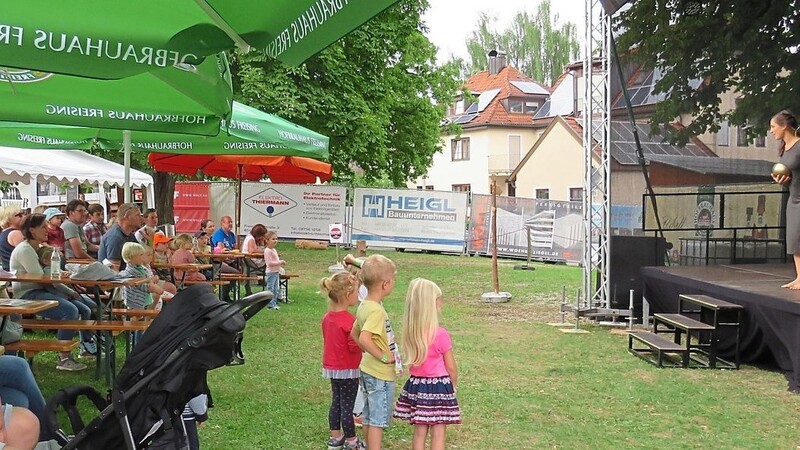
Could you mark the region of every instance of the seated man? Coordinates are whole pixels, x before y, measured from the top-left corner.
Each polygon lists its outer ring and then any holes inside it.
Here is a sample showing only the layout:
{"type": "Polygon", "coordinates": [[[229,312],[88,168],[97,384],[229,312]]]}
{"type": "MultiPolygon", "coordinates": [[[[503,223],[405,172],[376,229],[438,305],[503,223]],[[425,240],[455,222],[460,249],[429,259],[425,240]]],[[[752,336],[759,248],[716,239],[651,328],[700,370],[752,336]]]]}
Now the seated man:
{"type": "Polygon", "coordinates": [[[0,405],[0,450],[29,450],[34,449],[38,442],[39,432],[39,421],[35,415],[27,409],[9,404],[0,405]]]}

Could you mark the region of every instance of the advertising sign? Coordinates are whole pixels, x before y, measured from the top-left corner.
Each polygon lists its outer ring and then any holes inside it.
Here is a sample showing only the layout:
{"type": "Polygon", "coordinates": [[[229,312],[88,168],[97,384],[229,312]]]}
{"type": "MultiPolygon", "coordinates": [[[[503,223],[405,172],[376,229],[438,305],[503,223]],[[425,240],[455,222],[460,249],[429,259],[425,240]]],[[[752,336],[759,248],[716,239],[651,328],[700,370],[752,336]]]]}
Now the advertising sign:
{"type": "Polygon", "coordinates": [[[352,241],[364,240],[369,245],[400,248],[463,252],[465,237],[467,194],[462,192],[418,190],[364,189],[356,188],[354,194],[354,203],[352,241]]]}
{"type": "Polygon", "coordinates": [[[330,236],[329,224],[345,222],[346,188],[342,186],[312,185],[297,185],[262,183],[243,183],[241,194],[241,222],[240,233],[244,234],[249,233],[253,226],[260,223],[266,226],[268,230],[277,232],[279,238],[307,239],[328,241],[330,236]]]}
{"type": "Polygon", "coordinates": [[[201,221],[210,217],[210,205],[209,201],[210,197],[210,183],[206,182],[179,182],[175,183],[173,208],[174,216],[175,230],[180,233],[193,233],[200,229],[201,221]]]}
{"type": "MultiPolygon", "coordinates": [[[[497,196],[497,244],[498,254],[504,256],[527,257],[529,241],[532,258],[542,260],[580,262],[582,257],[583,225],[581,202],[556,201],[502,196],[497,196]]],[[[473,194],[469,236],[466,247],[470,253],[491,254],[491,238],[490,234],[491,222],[491,195],[473,194]]]]}
{"type": "Polygon", "coordinates": [[[329,239],[330,243],[339,244],[344,243],[344,238],[343,227],[341,223],[329,224],[329,239]]]}

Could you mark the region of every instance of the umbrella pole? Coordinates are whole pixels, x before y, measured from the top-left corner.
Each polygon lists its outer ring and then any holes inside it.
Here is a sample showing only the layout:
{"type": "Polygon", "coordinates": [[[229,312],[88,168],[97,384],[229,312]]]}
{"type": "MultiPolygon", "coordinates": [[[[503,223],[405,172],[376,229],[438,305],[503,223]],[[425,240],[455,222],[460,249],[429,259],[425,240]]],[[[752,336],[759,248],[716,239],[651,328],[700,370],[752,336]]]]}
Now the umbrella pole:
{"type": "Polygon", "coordinates": [[[131,203],[130,169],[131,165],[131,130],[123,130],[124,170],[124,203],[131,203]]]}
{"type": "Polygon", "coordinates": [[[243,168],[242,164],[237,164],[237,178],[236,201],[236,206],[235,204],[236,212],[236,225],[238,232],[241,232],[241,222],[240,224],[241,216],[241,200],[243,168]]]}

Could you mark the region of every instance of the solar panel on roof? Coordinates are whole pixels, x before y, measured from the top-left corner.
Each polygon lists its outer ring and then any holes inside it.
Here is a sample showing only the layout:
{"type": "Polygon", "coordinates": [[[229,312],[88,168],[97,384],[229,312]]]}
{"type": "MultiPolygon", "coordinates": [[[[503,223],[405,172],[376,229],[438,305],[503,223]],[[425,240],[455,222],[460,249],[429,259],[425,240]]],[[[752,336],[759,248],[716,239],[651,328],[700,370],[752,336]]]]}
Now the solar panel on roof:
{"type": "Polygon", "coordinates": [[[551,102],[551,98],[548,98],[544,103],[537,111],[534,116],[534,119],[548,117],[550,117],[551,102]]]}
{"type": "Polygon", "coordinates": [[[551,93],[543,88],[537,83],[533,82],[521,81],[514,80],[509,82],[516,87],[524,93],[529,94],[533,94],[548,95],[551,93]]]}
{"type": "Polygon", "coordinates": [[[491,89],[480,94],[478,101],[478,111],[481,112],[486,108],[497,95],[500,91],[500,89],[491,89]]]}
{"type": "Polygon", "coordinates": [[[465,114],[476,113],[478,112],[478,103],[472,103],[469,107],[465,112],[465,114]]]}
{"type": "Polygon", "coordinates": [[[478,116],[477,112],[474,114],[466,114],[458,117],[454,119],[453,120],[454,123],[461,124],[467,123],[474,119],[474,118],[478,116]]]}

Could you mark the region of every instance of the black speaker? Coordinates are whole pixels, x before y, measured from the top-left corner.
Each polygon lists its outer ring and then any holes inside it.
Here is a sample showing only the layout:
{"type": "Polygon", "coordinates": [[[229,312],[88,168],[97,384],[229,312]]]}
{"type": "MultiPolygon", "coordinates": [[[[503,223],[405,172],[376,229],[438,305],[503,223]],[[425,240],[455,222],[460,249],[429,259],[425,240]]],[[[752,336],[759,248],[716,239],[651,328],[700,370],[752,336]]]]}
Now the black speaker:
{"type": "Polygon", "coordinates": [[[627,309],[629,305],[629,290],[634,289],[634,315],[641,320],[642,314],[642,285],[641,268],[647,266],[664,266],[666,254],[666,244],[664,238],[647,236],[611,236],[609,243],[609,307],[616,309],[627,309]]]}

